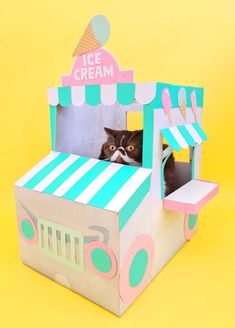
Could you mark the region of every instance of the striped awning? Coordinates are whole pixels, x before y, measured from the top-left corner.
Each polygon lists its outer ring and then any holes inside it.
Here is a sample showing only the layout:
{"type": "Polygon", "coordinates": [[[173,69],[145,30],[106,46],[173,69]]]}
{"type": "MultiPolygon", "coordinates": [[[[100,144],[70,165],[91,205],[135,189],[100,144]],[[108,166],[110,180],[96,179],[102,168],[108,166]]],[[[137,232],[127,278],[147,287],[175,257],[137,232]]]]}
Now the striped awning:
{"type": "Polygon", "coordinates": [[[200,144],[208,139],[207,136],[199,124],[200,123],[195,122],[194,123],[167,128],[163,129],[161,129],[161,132],[163,136],[166,140],[169,145],[175,150],[178,151],[189,146],[193,147],[197,144],[200,144]]]}
{"type": "Polygon", "coordinates": [[[104,209],[119,213],[120,217],[120,229],[124,226],[150,189],[150,178],[152,170],[93,159],[75,155],[56,152],[52,152],[35,166],[19,180],[14,184],[17,186],[48,194],[104,209]]]}
{"type": "Polygon", "coordinates": [[[150,82],[144,83],[123,83],[117,84],[97,85],[75,86],[70,87],[70,86],[54,88],[48,88],[48,100],[50,105],[55,106],[59,104],[62,106],[68,106],[72,104],[76,106],[81,106],[85,103],[92,106],[95,106],[99,104],[110,105],[114,104],[116,101],[122,105],[127,105],[131,104],[135,101],[142,105],[150,103],[154,99],[156,95],[156,83],[150,82]]]}

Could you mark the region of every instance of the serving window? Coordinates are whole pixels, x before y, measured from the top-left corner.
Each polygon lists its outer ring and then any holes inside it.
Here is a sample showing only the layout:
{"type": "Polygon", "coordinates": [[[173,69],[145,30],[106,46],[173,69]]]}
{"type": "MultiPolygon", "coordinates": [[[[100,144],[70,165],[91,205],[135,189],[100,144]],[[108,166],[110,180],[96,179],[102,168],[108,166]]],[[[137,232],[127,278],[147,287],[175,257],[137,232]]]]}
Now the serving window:
{"type": "Polygon", "coordinates": [[[188,182],[194,178],[194,147],[188,147],[187,149],[183,149],[179,152],[174,151],[172,147],[167,145],[167,141],[163,140],[164,147],[162,152],[161,175],[161,197],[162,199],[166,196],[175,191],[188,182]],[[174,159],[173,162],[172,155],[174,159]]]}
{"type": "Polygon", "coordinates": [[[197,122],[190,124],[181,126],[162,129],[161,132],[163,136],[169,145],[169,147],[164,150],[162,156],[161,179],[162,180],[161,187],[162,188],[161,192],[164,205],[166,209],[172,210],[189,214],[197,214],[200,210],[218,191],[218,185],[207,181],[203,181],[195,179],[194,178],[195,147],[203,142],[207,140],[207,136],[197,122]],[[168,160],[173,151],[179,152],[183,149],[188,149],[189,161],[178,161],[176,160],[173,172],[174,172],[174,183],[172,192],[168,195],[164,195],[164,171],[168,160]]]}

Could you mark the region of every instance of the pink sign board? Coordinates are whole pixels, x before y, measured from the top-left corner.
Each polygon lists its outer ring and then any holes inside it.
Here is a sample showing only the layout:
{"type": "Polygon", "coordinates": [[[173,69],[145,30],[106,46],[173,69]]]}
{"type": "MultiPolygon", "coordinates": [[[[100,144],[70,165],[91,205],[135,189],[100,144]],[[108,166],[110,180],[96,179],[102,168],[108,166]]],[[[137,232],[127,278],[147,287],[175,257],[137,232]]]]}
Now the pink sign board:
{"type": "Polygon", "coordinates": [[[113,55],[109,52],[102,48],[87,53],[80,56],[76,57],[75,61],[73,65],[71,74],[67,75],[62,75],[61,79],[62,83],[62,86],[74,86],[78,85],[101,84],[129,83],[133,82],[133,70],[128,70],[124,71],[120,70],[119,65],[113,55]]]}

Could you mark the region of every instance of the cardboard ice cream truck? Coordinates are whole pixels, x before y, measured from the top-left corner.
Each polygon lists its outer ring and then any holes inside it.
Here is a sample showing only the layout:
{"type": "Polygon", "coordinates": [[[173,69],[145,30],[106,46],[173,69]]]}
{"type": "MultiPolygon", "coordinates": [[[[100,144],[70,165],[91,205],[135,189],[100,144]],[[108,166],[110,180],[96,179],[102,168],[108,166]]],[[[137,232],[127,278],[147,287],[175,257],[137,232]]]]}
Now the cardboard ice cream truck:
{"type": "Polygon", "coordinates": [[[119,316],[126,310],[175,253],[191,238],[197,229],[198,215],[201,209],[218,192],[218,184],[200,180],[200,168],[202,144],[208,139],[201,126],[203,99],[203,89],[159,83],[133,83],[133,70],[121,70],[113,55],[102,47],[109,37],[109,25],[105,16],[96,16],[90,22],[74,52],[75,59],[71,74],[62,76],[62,86],[55,88],[49,88],[48,95],[50,110],[51,139],[52,149],[48,155],[15,183],[15,191],[21,260],[27,265],[48,277],[82,295],[119,316]],[[106,140],[104,127],[120,130],[127,130],[128,112],[140,112],[143,116],[143,151],[142,166],[123,165],[98,159],[102,145],[106,140]],[[171,153],[186,148],[191,149],[188,163],[175,161],[174,176],[174,192],[165,197],[164,192],[164,167],[171,153]],[[163,141],[169,145],[166,149],[162,148],[163,141]]]}

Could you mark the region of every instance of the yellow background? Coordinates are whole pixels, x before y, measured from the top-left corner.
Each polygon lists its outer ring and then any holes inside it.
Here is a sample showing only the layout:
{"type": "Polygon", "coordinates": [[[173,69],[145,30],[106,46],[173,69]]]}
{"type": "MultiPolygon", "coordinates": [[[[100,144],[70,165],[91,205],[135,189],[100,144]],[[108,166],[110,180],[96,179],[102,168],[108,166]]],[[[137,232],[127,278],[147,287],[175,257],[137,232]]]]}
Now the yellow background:
{"type": "Polygon", "coordinates": [[[170,0],[166,1],[154,0],[137,1],[127,0],[66,0],[30,0],[12,1],[2,0],[0,12],[0,46],[1,50],[0,89],[1,96],[0,109],[0,164],[1,168],[0,187],[0,327],[131,327],[135,326],[158,327],[234,327],[235,291],[235,245],[234,230],[235,226],[234,169],[235,108],[235,0],[170,0]],[[170,262],[122,318],[118,318],[85,299],[38,274],[20,263],[17,246],[17,234],[12,183],[47,154],[50,148],[49,131],[49,115],[47,99],[47,87],[59,85],[59,76],[70,71],[72,60],[71,55],[83,31],[91,17],[99,13],[106,15],[111,23],[111,36],[106,47],[115,54],[122,68],[134,68],[136,81],[157,81],[205,87],[203,126],[210,139],[203,147],[202,178],[220,182],[220,194],[201,212],[198,233],[170,262]]]}

